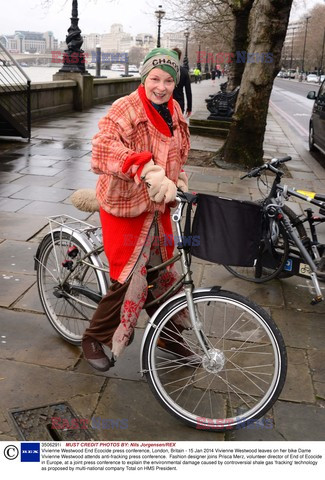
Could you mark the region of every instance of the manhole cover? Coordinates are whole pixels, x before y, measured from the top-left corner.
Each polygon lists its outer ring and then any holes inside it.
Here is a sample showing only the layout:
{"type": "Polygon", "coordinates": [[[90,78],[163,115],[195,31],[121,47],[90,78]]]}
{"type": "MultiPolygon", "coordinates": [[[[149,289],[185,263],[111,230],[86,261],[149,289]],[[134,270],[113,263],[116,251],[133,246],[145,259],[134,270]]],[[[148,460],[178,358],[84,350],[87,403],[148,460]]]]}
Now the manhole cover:
{"type": "Polygon", "coordinates": [[[69,440],[91,440],[94,436],[93,432],[89,431],[90,426],[88,421],[80,418],[76,415],[71,406],[66,403],[59,403],[23,410],[16,410],[9,412],[22,439],[30,441],[35,440],[43,441],[48,440],[64,441],[69,440]]]}

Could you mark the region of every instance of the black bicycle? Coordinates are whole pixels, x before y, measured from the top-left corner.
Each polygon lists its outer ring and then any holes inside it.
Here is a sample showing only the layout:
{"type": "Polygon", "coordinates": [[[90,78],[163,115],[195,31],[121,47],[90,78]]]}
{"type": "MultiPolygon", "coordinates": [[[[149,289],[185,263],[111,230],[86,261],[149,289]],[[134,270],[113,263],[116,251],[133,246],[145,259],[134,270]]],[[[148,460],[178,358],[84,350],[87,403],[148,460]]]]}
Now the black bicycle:
{"type": "Polygon", "coordinates": [[[249,281],[259,283],[265,282],[275,278],[282,278],[297,275],[307,278],[311,278],[316,291],[316,295],[312,303],[317,303],[323,299],[318,280],[325,280],[325,245],[319,241],[317,233],[317,226],[325,221],[325,195],[303,190],[297,190],[281,184],[281,180],[284,173],[279,167],[284,163],[291,160],[289,156],[280,159],[275,158],[261,166],[254,168],[240,179],[255,177],[268,187],[267,178],[262,179],[261,173],[270,172],[276,175],[267,196],[258,202],[262,206],[263,218],[263,226],[257,255],[252,265],[248,267],[224,265],[227,270],[237,277],[249,281]],[[306,209],[304,215],[300,216],[296,215],[284,202],[292,196],[311,203],[319,208],[319,215],[315,215],[311,208],[306,209]],[[304,225],[307,222],[309,226],[310,236],[308,235],[304,225]]]}

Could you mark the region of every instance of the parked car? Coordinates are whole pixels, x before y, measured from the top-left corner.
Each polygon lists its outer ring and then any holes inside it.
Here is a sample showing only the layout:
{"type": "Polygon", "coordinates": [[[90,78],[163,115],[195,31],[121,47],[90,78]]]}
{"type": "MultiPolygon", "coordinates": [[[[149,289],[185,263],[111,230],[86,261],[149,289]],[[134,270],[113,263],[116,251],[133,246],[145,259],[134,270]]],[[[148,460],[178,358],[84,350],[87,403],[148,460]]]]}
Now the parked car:
{"type": "Polygon", "coordinates": [[[309,150],[313,152],[316,148],[325,154],[325,79],[319,89],[318,93],[315,91],[311,91],[307,94],[307,98],[314,100],[314,104],[309,126],[309,150]]]}
{"type": "Polygon", "coordinates": [[[318,81],[318,76],[315,74],[311,74],[307,75],[307,82],[313,82],[317,83],[318,81]]]}

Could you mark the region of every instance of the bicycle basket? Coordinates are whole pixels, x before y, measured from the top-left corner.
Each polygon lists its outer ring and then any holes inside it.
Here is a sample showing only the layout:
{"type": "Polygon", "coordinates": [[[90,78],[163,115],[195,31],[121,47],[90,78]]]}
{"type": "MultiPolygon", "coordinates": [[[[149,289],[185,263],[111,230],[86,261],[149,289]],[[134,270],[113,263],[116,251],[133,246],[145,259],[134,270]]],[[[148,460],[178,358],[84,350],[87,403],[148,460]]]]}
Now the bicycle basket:
{"type": "Polygon", "coordinates": [[[192,241],[191,252],[193,256],[215,263],[227,265],[240,266],[253,266],[255,260],[257,256],[259,243],[261,238],[262,230],[262,207],[253,202],[225,198],[204,194],[197,194],[197,206],[192,225],[192,241]]]}

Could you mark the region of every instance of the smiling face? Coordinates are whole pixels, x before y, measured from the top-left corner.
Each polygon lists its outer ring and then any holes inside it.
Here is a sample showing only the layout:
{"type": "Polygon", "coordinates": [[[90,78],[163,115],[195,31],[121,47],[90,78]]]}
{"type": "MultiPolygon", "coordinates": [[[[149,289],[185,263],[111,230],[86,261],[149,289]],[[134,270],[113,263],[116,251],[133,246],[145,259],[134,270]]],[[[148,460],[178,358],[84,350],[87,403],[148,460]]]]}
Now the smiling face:
{"type": "Polygon", "coordinates": [[[173,77],[168,73],[159,68],[153,68],[149,73],[144,83],[145,92],[148,99],[154,103],[159,105],[168,102],[173,93],[175,87],[175,83],[173,77]]]}

